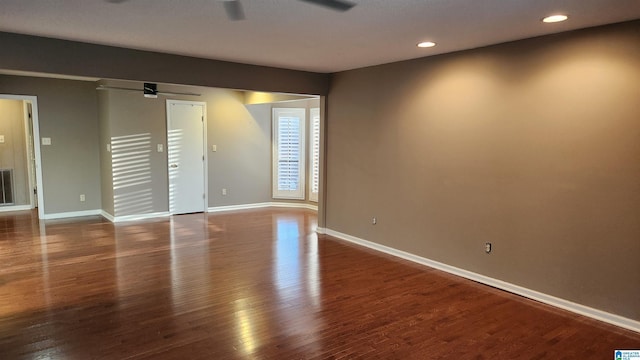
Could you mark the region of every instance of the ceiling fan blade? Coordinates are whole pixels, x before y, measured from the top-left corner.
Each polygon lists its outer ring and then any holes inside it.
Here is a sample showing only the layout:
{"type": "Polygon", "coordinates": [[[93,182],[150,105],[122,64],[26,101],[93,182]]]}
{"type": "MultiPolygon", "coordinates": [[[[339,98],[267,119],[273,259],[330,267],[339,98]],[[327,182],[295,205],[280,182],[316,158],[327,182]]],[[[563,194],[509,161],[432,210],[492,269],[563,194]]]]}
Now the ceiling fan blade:
{"type": "Polygon", "coordinates": [[[243,20],[245,19],[245,14],[241,2],[238,0],[223,0],[223,4],[226,12],[229,19],[234,21],[243,20]]]}
{"type": "Polygon", "coordinates": [[[344,0],[343,0],[299,0],[329,8],[333,10],[345,12],[357,4],[344,0]]]}

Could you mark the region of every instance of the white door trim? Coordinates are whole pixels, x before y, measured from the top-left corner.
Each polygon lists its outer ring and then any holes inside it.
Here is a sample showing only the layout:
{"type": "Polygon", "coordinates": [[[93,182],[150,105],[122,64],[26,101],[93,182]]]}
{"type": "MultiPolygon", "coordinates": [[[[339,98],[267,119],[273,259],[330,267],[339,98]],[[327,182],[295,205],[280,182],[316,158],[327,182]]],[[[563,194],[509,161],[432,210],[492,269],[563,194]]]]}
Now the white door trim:
{"type": "MultiPolygon", "coordinates": [[[[0,94],[0,99],[19,100],[30,102],[32,106],[32,122],[34,142],[34,146],[36,161],[36,177],[38,205],[38,217],[43,220],[45,212],[44,193],[42,174],[42,168],[40,144],[39,123],[37,99],[37,96],[19,95],[0,94]]],[[[31,202],[31,207],[33,207],[33,202],[31,202]]]]}
{"type": "Polygon", "coordinates": [[[168,198],[167,208],[172,216],[169,201],[170,203],[170,195],[169,188],[170,184],[169,173],[169,160],[168,137],[169,124],[171,111],[169,107],[173,104],[194,105],[203,106],[203,149],[204,159],[203,163],[204,181],[204,203],[203,212],[208,212],[209,203],[208,200],[208,155],[207,151],[208,147],[207,142],[207,103],[199,101],[190,101],[166,99],[166,144],[167,144],[165,153],[166,155],[167,173],[167,200],[168,198]]]}
{"type": "Polygon", "coordinates": [[[32,210],[35,206],[35,202],[33,189],[34,185],[34,179],[35,175],[33,170],[32,163],[33,160],[31,156],[35,157],[35,146],[33,145],[35,142],[35,138],[33,135],[33,126],[29,117],[28,109],[30,102],[24,101],[23,100],[24,122],[23,126],[25,130],[25,156],[27,159],[27,171],[28,177],[29,199],[29,205],[32,210]],[[31,124],[31,129],[29,128],[31,124]]]}

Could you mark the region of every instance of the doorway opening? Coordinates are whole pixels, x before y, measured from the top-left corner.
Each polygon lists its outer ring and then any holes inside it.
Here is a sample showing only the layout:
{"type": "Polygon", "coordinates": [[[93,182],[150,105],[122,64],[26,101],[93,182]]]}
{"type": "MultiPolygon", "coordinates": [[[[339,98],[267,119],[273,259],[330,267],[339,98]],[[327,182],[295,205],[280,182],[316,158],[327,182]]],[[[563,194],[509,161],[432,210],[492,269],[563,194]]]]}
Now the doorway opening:
{"type": "Polygon", "coordinates": [[[0,94],[0,211],[8,211],[27,210],[37,208],[39,218],[44,218],[44,209],[39,132],[37,97],[32,96],[0,94]]]}

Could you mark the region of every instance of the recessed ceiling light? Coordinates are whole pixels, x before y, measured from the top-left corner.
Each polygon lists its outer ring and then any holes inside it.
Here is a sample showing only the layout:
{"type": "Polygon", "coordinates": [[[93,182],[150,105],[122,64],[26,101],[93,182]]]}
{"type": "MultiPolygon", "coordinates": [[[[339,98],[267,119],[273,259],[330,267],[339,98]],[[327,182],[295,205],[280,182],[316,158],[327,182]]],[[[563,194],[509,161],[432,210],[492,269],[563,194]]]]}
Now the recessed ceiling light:
{"type": "Polygon", "coordinates": [[[546,23],[553,23],[560,22],[564,21],[568,19],[568,16],[566,15],[560,14],[556,14],[554,15],[548,16],[542,19],[543,22],[546,23]]]}
{"type": "Polygon", "coordinates": [[[428,48],[433,47],[437,44],[436,43],[429,41],[425,41],[427,42],[421,42],[417,44],[418,47],[423,48],[428,48]]]}

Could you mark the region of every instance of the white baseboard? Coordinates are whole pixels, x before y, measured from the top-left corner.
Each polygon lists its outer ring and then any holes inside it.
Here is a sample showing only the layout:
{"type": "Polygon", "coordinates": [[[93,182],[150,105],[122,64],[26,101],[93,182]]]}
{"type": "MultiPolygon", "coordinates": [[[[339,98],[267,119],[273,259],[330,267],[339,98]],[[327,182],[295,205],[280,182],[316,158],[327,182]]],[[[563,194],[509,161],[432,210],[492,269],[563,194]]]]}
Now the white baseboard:
{"type": "Polygon", "coordinates": [[[309,204],[301,203],[275,202],[265,202],[261,203],[244,204],[224,206],[210,207],[208,208],[208,212],[212,213],[215,212],[220,212],[242,210],[255,209],[271,207],[301,208],[317,211],[317,206],[309,204]]]}
{"type": "MultiPolygon", "coordinates": [[[[262,203],[257,203],[236,205],[213,207],[208,208],[207,212],[211,213],[229,211],[253,209],[272,207],[303,208],[317,211],[317,206],[301,203],[266,202],[262,203]]],[[[145,214],[141,214],[121,216],[114,216],[102,210],[99,214],[108,220],[115,223],[130,221],[136,221],[154,218],[171,216],[169,212],[158,212],[145,214]]]]}
{"type": "Polygon", "coordinates": [[[271,206],[269,202],[262,203],[256,203],[248,204],[232,205],[222,206],[210,207],[206,210],[210,213],[215,212],[233,211],[240,210],[254,209],[270,207],[271,206]]]}
{"type": "Polygon", "coordinates": [[[109,220],[114,223],[145,220],[156,218],[165,217],[171,216],[169,212],[155,212],[153,213],[149,213],[139,214],[120,216],[105,216],[106,213],[101,214],[109,220]]]}
{"type": "Polygon", "coordinates": [[[319,234],[327,234],[327,229],[322,227],[317,227],[316,229],[316,233],[319,234]]]}
{"type": "Polygon", "coordinates": [[[305,203],[301,203],[279,202],[271,202],[271,207],[275,207],[294,208],[299,208],[317,211],[319,206],[310,204],[305,203]]]}
{"type": "Polygon", "coordinates": [[[97,210],[74,211],[72,212],[55,213],[49,214],[44,214],[43,219],[47,220],[68,218],[79,217],[89,216],[102,215],[102,210],[95,209],[97,210]]]}
{"type": "Polygon", "coordinates": [[[19,211],[30,210],[34,208],[30,205],[9,205],[7,206],[0,206],[0,212],[4,212],[19,211]]]}
{"type": "Polygon", "coordinates": [[[497,288],[534,300],[575,313],[595,319],[637,332],[640,332],[640,321],[634,320],[559,298],[533,290],[486,276],[452,266],[416,255],[349,235],[329,229],[324,229],[327,235],[385,253],[394,256],[420,264],[497,288]]]}
{"type": "Polygon", "coordinates": [[[101,212],[101,216],[113,223],[115,220],[114,216],[110,214],[103,210],[101,212]]]}

